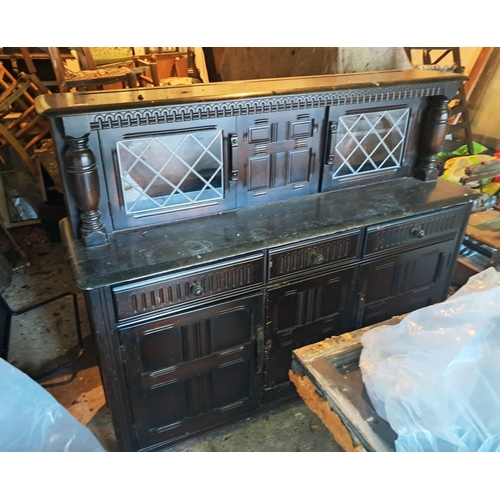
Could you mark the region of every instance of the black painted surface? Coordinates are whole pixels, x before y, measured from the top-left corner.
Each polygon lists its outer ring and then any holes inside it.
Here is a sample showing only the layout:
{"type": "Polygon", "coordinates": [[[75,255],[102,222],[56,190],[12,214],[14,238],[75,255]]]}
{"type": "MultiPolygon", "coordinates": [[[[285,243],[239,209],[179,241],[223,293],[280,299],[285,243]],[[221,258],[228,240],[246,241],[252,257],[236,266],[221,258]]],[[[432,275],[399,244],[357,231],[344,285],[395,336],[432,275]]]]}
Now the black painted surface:
{"type": "Polygon", "coordinates": [[[270,90],[274,95],[296,94],[306,92],[368,88],[378,88],[386,86],[464,81],[467,77],[457,74],[411,69],[401,70],[319,76],[309,76],[305,78],[283,78],[225,82],[166,88],[154,88],[131,90],[50,94],[41,96],[36,101],[36,111],[46,117],[66,115],[85,114],[100,111],[122,110],[129,108],[196,102],[202,102],[225,99],[242,99],[269,95],[270,90]]]}
{"type": "MultiPolygon", "coordinates": [[[[37,110],[42,116],[51,117],[66,195],[74,239],[86,237],[89,223],[93,229],[86,239],[87,247],[107,244],[103,235],[133,228],[142,228],[220,213],[235,209],[274,203],[327,191],[371,185],[393,179],[413,176],[420,137],[424,132],[433,143],[438,141],[423,127],[422,112],[428,109],[434,96],[453,97],[462,76],[428,71],[408,70],[384,72],[288,78],[162,88],[50,95],[37,98],[37,110]],[[66,157],[66,148],[72,141],[85,142],[96,159],[97,174],[88,190],[98,204],[97,211],[82,208],[66,157]],[[205,150],[198,139],[213,137],[216,142],[205,150]],[[337,129],[335,142],[332,137],[334,122],[337,129]]],[[[429,158],[429,165],[421,165],[431,172],[435,166],[429,158]]]]}
{"type": "Polygon", "coordinates": [[[256,408],[260,404],[262,387],[257,373],[260,369],[256,349],[262,338],[257,338],[257,332],[262,330],[262,296],[254,295],[246,298],[230,301],[152,322],[120,330],[121,339],[131,397],[134,402],[133,411],[136,431],[140,449],[164,442],[171,442],[196,430],[227,422],[256,408]]]}
{"type": "Polygon", "coordinates": [[[434,183],[426,183],[410,178],[404,178],[363,188],[344,190],[215,215],[141,230],[136,230],[110,235],[108,245],[97,247],[87,248],[79,241],[72,240],[68,219],[63,220],[61,227],[69,255],[69,262],[79,288],[88,289],[153,277],[167,272],[235,257],[239,255],[324,236],[339,232],[451,207],[460,204],[468,205],[475,196],[471,190],[441,179],[434,183]]]}
{"type": "Polygon", "coordinates": [[[347,331],[351,328],[352,300],[357,269],[351,267],[313,278],[306,279],[269,290],[268,296],[266,325],[268,329],[266,339],[264,363],[265,377],[264,384],[266,389],[288,382],[288,371],[291,365],[291,354],[292,350],[347,331]]]}
{"type": "Polygon", "coordinates": [[[444,300],[447,296],[449,279],[455,266],[456,260],[454,254],[457,242],[454,237],[446,241],[396,254],[392,256],[379,259],[368,264],[361,265],[358,292],[363,299],[363,303],[359,307],[359,321],[353,325],[353,329],[364,327],[444,300]]]}
{"type": "MultiPolygon", "coordinates": [[[[69,217],[61,221],[61,231],[73,276],[86,295],[93,330],[96,335],[106,393],[121,450],[152,450],[243,417],[267,402],[292,394],[287,377],[293,349],[445,298],[474,194],[471,190],[447,181],[423,182],[412,177],[418,151],[423,115],[431,96],[453,94],[462,76],[424,71],[400,71],[224,83],[164,89],[160,88],[43,96],[37,99],[37,111],[52,119],[59,158],[64,158],[64,136],[86,137],[96,159],[98,174],[90,189],[101,192],[98,211],[107,232],[106,245],[84,246],[76,193],[66,192],[69,217]],[[362,115],[366,127],[358,133],[374,143],[347,166],[332,157],[332,123],[352,114],[362,115]],[[174,201],[150,214],[137,210],[126,191],[139,184],[146,205],[177,191],[201,194],[208,178],[216,176],[213,188],[224,188],[224,197],[181,207],[174,201]],[[381,116],[392,109],[409,121],[388,143],[402,141],[387,157],[376,150],[386,147],[378,142],[369,117],[381,116]],[[218,146],[197,152],[181,142],[215,140],[218,146]],[[347,170],[330,182],[333,169],[360,168],[360,176],[347,170]],[[387,170],[380,169],[374,157],[390,158],[387,170]],[[159,149],[147,150],[150,138],[159,149]]],[[[346,118],[342,134],[351,137],[353,155],[360,142],[349,132],[346,118]]],[[[68,164],[60,172],[68,187],[68,164]]],[[[335,154],[351,154],[347,143],[335,154]]]]}

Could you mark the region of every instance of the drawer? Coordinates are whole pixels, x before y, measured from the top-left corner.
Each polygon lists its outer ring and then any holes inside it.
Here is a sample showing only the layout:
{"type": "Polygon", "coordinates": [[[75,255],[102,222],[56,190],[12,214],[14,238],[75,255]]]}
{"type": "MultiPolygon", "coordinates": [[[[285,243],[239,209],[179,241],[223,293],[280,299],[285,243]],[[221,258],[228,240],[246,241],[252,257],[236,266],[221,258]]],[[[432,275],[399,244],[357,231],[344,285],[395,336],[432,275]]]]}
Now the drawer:
{"type": "Polygon", "coordinates": [[[264,266],[262,253],[209,266],[200,267],[195,270],[189,270],[137,283],[113,288],[113,296],[117,319],[121,320],[157,311],[164,310],[241,289],[242,290],[263,283],[263,276],[264,266]]]}
{"type": "Polygon", "coordinates": [[[361,230],[354,230],[334,235],[306,241],[299,243],[269,250],[269,279],[274,279],[293,274],[298,272],[315,268],[321,268],[334,263],[357,261],[360,257],[361,247],[361,230]]]}
{"type": "Polygon", "coordinates": [[[431,240],[446,238],[450,239],[454,238],[464,225],[470,208],[468,205],[445,210],[440,212],[413,217],[389,223],[380,225],[371,226],[367,228],[367,234],[364,255],[367,256],[375,255],[390,250],[397,250],[414,246],[418,246],[431,240]]]}

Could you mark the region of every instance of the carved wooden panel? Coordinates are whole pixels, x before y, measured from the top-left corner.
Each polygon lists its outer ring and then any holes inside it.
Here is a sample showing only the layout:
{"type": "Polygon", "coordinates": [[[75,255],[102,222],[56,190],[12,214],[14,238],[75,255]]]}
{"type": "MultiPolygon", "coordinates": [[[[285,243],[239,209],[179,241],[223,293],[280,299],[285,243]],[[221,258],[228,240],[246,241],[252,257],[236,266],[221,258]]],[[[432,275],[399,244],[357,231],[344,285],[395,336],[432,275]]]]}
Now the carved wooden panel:
{"type": "Polygon", "coordinates": [[[238,259],[217,265],[200,268],[196,270],[166,276],[129,285],[114,287],[113,294],[117,318],[121,320],[131,317],[166,309],[209,297],[263,283],[263,255],[259,254],[250,257],[238,259]]]}
{"type": "Polygon", "coordinates": [[[259,115],[237,118],[239,135],[238,162],[240,166],[240,188],[238,194],[238,206],[248,206],[317,192],[319,185],[320,131],[323,115],[318,109],[302,112],[290,112],[271,115],[259,115]]]}
{"type": "Polygon", "coordinates": [[[315,268],[320,268],[323,266],[339,262],[353,261],[360,258],[362,233],[359,229],[333,236],[318,239],[284,247],[269,250],[269,273],[270,279],[273,279],[305,270],[315,268]]]}
{"type": "Polygon", "coordinates": [[[312,110],[318,108],[330,106],[339,106],[355,104],[367,104],[397,100],[443,95],[447,84],[440,82],[418,84],[391,86],[375,88],[312,93],[281,96],[267,97],[256,99],[240,99],[229,101],[216,101],[208,103],[202,103],[155,107],[134,110],[97,113],[90,117],[90,126],[92,130],[102,130],[135,127],[201,120],[228,117],[232,117],[297,110],[312,110]]]}
{"type": "Polygon", "coordinates": [[[262,385],[256,375],[258,365],[257,346],[262,340],[258,332],[262,330],[262,294],[247,297],[169,317],[162,320],[121,330],[120,335],[123,344],[127,377],[135,403],[133,410],[140,449],[170,441],[200,428],[218,424],[241,414],[258,405],[262,385]]]}
{"type": "Polygon", "coordinates": [[[419,245],[430,240],[453,234],[460,230],[464,220],[464,211],[468,207],[457,207],[442,212],[421,216],[368,228],[365,249],[365,256],[374,255],[392,249],[396,250],[410,246],[419,245]]]}
{"type": "Polygon", "coordinates": [[[270,290],[268,296],[268,307],[267,316],[268,334],[266,338],[265,357],[265,387],[271,387],[287,381],[291,358],[291,350],[349,330],[351,314],[351,297],[355,281],[356,269],[352,267],[346,269],[270,290]]]}
{"type": "Polygon", "coordinates": [[[266,190],[271,188],[271,156],[264,153],[263,155],[255,157],[249,159],[248,164],[248,187],[249,191],[266,190]]]}
{"type": "Polygon", "coordinates": [[[361,265],[356,309],[358,313],[356,328],[364,326],[438,302],[446,298],[448,283],[456,262],[455,257],[456,245],[455,238],[447,241],[401,253],[369,263],[361,265]]]}

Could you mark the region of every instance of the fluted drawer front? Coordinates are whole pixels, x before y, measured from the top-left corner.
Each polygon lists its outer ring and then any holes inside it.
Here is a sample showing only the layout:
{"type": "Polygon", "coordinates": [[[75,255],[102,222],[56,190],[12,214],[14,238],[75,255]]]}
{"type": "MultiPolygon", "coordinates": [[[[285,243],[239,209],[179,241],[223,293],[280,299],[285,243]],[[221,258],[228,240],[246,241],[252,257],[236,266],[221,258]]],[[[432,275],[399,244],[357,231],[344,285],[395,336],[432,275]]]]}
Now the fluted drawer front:
{"type": "Polygon", "coordinates": [[[461,228],[464,222],[464,211],[468,207],[456,207],[456,208],[445,210],[436,214],[413,217],[399,221],[386,224],[368,227],[364,255],[367,256],[373,255],[393,249],[398,250],[402,248],[419,245],[430,240],[437,239],[448,236],[452,239],[461,228]]]}
{"type": "Polygon", "coordinates": [[[360,258],[361,242],[361,230],[355,230],[335,235],[273,249],[269,250],[269,275],[270,279],[277,278],[298,272],[314,268],[318,268],[338,262],[350,261],[354,261],[360,258]]]}
{"type": "Polygon", "coordinates": [[[114,288],[113,293],[117,318],[120,320],[185,304],[194,301],[263,283],[263,254],[258,254],[249,257],[237,259],[225,263],[208,266],[185,273],[178,273],[134,284],[114,288]]]}

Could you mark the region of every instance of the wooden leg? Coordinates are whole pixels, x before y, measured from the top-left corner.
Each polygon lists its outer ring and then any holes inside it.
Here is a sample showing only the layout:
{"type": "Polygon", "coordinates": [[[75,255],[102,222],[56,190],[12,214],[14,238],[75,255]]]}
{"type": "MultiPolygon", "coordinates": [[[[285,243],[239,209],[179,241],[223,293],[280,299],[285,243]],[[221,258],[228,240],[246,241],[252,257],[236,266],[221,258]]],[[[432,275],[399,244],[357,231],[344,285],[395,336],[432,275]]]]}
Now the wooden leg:
{"type": "Polygon", "coordinates": [[[27,48],[25,47],[20,47],[20,50],[23,56],[23,58],[26,64],[28,72],[31,73],[36,73],[37,71],[27,48]]]}

